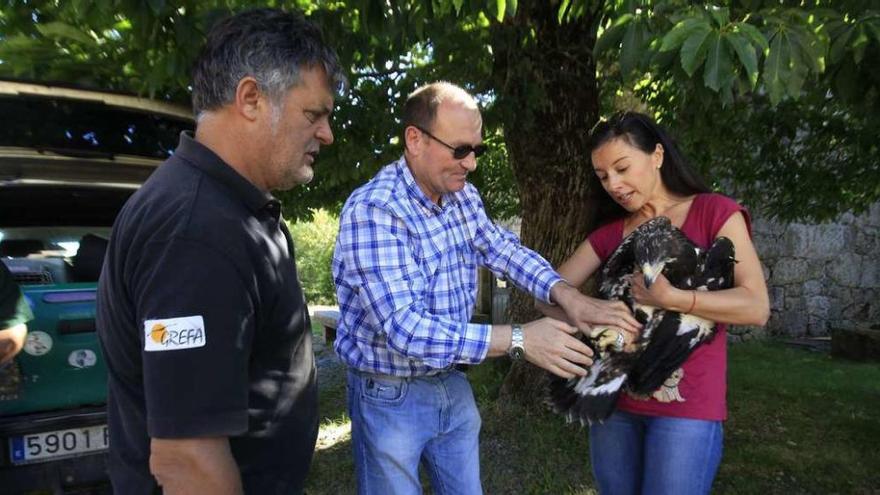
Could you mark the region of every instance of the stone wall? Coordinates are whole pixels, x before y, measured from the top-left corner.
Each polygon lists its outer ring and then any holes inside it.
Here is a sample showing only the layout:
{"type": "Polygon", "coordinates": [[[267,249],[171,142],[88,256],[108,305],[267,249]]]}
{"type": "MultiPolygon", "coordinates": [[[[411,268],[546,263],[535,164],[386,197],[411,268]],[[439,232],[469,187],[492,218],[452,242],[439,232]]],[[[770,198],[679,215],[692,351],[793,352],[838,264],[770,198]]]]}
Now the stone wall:
{"type": "MultiPolygon", "coordinates": [[[[820,224],[782,223],[756,218],[753,223],[754,242],[765,269],[770,297],[772,314],[766,330],[773,335],[783,335],[795,337],[828,335],[831,327],[837,326],[868,325],[880,323],[880,220],[880,203],[876,203],[863,215],[843,214],[834,222],[820,224]]],[[[745,337],[761,332],[755,329],[737,328],[731,333],[745,337]]]]}

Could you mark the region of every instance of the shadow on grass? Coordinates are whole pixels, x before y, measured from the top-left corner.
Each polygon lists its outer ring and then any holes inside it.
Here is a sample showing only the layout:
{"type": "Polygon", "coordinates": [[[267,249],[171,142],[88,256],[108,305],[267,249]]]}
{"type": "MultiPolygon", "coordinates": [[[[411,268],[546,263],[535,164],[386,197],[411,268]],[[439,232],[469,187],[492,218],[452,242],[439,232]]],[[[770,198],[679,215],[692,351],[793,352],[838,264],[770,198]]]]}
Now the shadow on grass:
{"type": "Polygon", "coordinates": [[[355,494],[356,490],[353,461],[351,453],[351,443],[350,438],[319,450],[316,450],[304,493],[308,495],[324,495],[355,494]]]}
{"type": "Polygon", "coordinates": [[[305,493],[310,495],[331,494],[355,494],[354,466],[351,453],[350,422],[347,413],[347,400],[345,378],[345,367],[338,363],[334,365],[322,367],[319,371],[318,383],[319,387],[319,421],[320,427],[319,436],[309,475],[306,481],[305,493]]]}

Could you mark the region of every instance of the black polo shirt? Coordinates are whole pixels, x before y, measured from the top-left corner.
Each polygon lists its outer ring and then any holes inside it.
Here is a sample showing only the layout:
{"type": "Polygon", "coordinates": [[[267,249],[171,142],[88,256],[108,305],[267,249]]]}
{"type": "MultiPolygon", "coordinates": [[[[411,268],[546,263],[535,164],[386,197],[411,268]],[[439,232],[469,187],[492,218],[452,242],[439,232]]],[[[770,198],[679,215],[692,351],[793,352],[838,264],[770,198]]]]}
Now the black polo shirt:
{"type": "Polygon", "coordinates": [[[127,202],[115,222],[98,290],[97,326],[109,371],[110,472],[115,494],[146,494],[157,489],[148,467],[150,437],[173,438],[228,436],[247,494],[299,493],[311,461],[317,434],[317,401],[316,376],[307,309],[297,276],[291,237],[281,218],[280,202],[258,189],[208,149],[184,134],[176,151],[127,202]]]}

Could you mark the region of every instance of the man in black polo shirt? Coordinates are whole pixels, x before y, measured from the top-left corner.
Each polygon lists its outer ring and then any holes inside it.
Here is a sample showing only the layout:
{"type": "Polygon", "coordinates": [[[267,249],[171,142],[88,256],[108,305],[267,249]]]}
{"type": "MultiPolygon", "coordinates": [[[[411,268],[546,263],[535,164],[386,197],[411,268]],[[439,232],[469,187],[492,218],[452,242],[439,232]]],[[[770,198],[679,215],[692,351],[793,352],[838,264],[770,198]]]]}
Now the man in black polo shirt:
{"type": "Polygon", "coordinates": [[[343,81],[334,52],[324,44],[319,30],[298,14],[259,8],[220,22],[211,32],[193,70],[193,104],[198,123],[194,138],[184,134],[176,151],[129,200],[116,220],[98,290],[98,330],[109,370],[110,475],[116,494],[152,494],[160,483],[165,493],[300,493],[308,470],[317,434],[317,394],[308,315],[296,271],[290,234],[282,221],[280,204],[268,191],[310,182],[319,147],[334,141],[328,120],[334,104],[333,91],[343,81]]]}

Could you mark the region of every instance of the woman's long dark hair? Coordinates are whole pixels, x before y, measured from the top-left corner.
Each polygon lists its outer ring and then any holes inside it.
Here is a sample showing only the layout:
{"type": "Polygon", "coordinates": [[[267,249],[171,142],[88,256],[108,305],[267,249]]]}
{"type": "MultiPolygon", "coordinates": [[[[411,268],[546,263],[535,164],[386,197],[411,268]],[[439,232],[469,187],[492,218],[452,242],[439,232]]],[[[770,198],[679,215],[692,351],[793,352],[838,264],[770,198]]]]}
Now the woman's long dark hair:
{"type": "MultiPolygon", "coordinates": [[[[660,171],[663,184],[672,192],[684,196],[707,192],[711,191],[697,171],[691,166],[679,150],[673,138],[651,118],[641,113],[629,111],[615,114],[610,119],[601,121],[591,131],[588,142],[588,150],[590,154],[601,146],[615,139],[622,139],[630,145],[646,153],[650,154],[654,152],[658,143],[662,145],[664,151],[662,167],[660,171]]],[[[610,197],[595,174],[591,174],[590,182],[591,192],[590,204],[595,210],[597,219],[602,223],[627,215],[627,211],[610,197]]]]}

